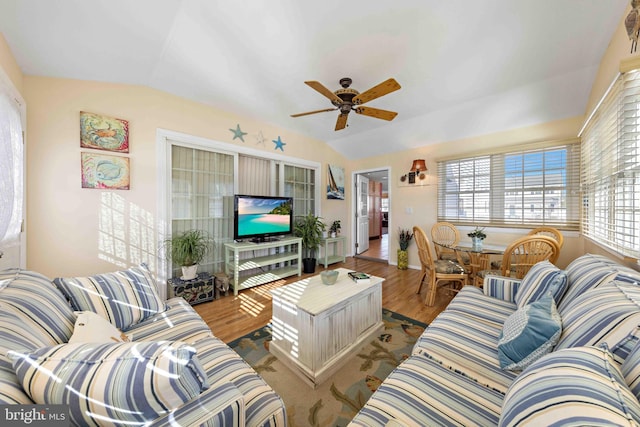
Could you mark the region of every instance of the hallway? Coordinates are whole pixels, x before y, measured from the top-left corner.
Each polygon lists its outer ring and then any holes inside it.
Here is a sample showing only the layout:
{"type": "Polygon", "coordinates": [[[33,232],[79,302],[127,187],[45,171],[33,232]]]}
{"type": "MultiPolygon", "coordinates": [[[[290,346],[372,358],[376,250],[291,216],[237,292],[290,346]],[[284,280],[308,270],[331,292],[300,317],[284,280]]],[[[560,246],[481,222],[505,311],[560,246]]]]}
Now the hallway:
{"type": "Polygon", "coordinates": [[[378,239],[373,239],[369,240],[369,249],[358,256],[364,257],[368,259],[379,260],[383,261],[388,262],[389,258],[388,249],[388,240],[389,234],[385,233],[378,239]]]}

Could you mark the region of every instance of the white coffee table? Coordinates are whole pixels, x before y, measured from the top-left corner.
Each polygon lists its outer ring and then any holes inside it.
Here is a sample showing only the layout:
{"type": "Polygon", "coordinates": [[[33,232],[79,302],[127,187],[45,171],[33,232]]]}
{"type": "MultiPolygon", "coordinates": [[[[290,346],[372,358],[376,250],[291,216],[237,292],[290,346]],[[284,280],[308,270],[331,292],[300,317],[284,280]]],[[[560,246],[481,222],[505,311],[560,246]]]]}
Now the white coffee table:
{"type": "Polygon", "coordinates": [[[273,308],[272,315],[272,340],[269,351],[280,360],[308,384],[314,388],[332,375],[368,341],[383,329],[382,314],[382,278],[372,276],[369,284],[356,284],[346,275],[351,270],[340,268],[337,282],[333,285],[324,285],[319,275],[298,281],[271,291],[273,308]]]}

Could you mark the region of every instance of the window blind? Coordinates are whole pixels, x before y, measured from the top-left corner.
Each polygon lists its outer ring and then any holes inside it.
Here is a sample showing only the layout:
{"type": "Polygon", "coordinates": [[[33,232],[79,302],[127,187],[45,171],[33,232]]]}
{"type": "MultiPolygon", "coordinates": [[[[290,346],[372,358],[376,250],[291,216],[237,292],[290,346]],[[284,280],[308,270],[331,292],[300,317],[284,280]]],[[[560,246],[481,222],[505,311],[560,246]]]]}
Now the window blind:
{"type": "Polygon", "coordinates": [[[640,259],[640,152],[639,148],[640,112],[640,72],[633,70],[620,75],[583,129],[582,138],[581,182],[583,191],[582,220],[582,234],[623,255],[640,259]]]}
{"type": "Polygon", "coordinates": [[[578,141],[567,143],[550,143],[495,153],[457,159],[438,161],[438,220],[467,225],[530,227],[546,225],[564,229],[579,229],[580,204],[579,187],[580,147],[578,141]]]}

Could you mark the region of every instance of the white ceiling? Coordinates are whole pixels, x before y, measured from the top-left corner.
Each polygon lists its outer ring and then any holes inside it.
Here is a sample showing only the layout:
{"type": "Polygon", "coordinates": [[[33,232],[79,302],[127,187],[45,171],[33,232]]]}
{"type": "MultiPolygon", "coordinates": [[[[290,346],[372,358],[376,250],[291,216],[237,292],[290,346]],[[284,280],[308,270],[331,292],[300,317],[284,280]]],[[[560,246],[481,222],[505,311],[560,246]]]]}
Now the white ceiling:
{"type": "Polygon", "coordinates": [[[0,0],[0,28],[24,74],[145,85],[246,116],[252,117],[323,140],[350,159],[361,158],[584,114],[589,94],[600,60],[617,26],[624,17],[629,0],[406,0],[391,2],[364,0],[307,2],[296,0],[259,1],[237,0],[0,0]],[[352,77],[354,90],[363,91],[393,76],[403,88],[366,105],[400,113],[392,123],[351,113],[348,128],[334,132],[337,110],[293,119],[289,114],[331,108],[329,100],[303,83],[314,79],[335,91],[341,77],[352,77]]]}

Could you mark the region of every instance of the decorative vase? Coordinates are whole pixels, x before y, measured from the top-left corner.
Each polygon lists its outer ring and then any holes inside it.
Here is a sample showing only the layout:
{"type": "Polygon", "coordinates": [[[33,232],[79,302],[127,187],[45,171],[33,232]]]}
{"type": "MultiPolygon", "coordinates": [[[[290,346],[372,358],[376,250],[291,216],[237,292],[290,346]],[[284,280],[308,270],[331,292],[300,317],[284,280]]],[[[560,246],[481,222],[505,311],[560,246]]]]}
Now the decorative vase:
{"type": "Polygon", "coordinates": [[[182,266],[182,277],[180,277],[180,279],[186,281],[195,279],[197,276],[197,272],[198,266],[196,263],[195,265],[189,266],[182,266]]]}
{"type": "Polygon", "coordinates": [[[408,251],[406,250],[398,249],[397,252],[397,268],[401,270],[405,270],[408,269],[408,251]]]}
{"type": "Polygon", "coordinates": [[[482,250],[483,243],[483,239],[478,237],[472,237],[472,250],[477,252],[481,252],[482,250]]]}

